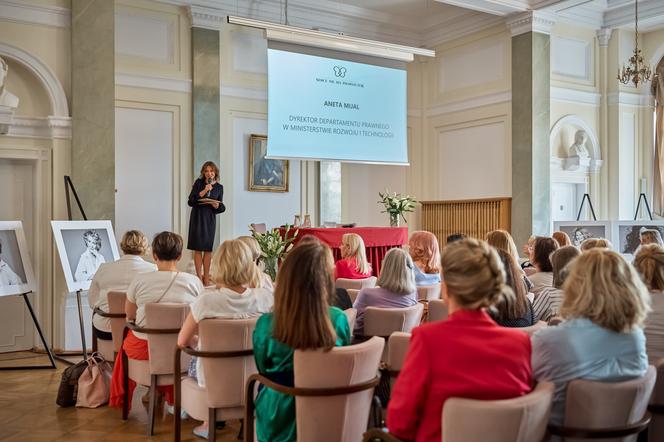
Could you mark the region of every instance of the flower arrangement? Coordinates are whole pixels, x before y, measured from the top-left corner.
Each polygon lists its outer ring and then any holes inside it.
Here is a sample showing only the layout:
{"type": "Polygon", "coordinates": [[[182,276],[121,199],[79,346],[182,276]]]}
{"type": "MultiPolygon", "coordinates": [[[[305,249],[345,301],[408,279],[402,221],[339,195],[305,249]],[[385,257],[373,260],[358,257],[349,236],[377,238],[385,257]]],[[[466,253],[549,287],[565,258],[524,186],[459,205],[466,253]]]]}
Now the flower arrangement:
{"type": "Polygon", "coordinates": [[[399,226],[399,216],[407,223],[403,213],[414,212],[417,201],[412,197],[408,195],[404,196],[396,193],[391,193],[386,189],[384,193],[379,192],[380,201],[377,202],[384,204],[382,205],[386,208],[380,213],[388,213],[390,217],[390,226],[399,226]]]}
{"type": "Polygon", "coordinates": [[[287,253],[293,246],[293,242],[300,230],[295,229],[291,235],[291,225],[287,224],[283,236],[279,229],[273,229],[264,233],[258,232],[251,225],[249,227],[252,237],[257,240],[261,251],[261,256],[258,260],[263,264],[265,273],[269,275],[273,282],[276,280],[276,276],[278,263],[287,253]]]}

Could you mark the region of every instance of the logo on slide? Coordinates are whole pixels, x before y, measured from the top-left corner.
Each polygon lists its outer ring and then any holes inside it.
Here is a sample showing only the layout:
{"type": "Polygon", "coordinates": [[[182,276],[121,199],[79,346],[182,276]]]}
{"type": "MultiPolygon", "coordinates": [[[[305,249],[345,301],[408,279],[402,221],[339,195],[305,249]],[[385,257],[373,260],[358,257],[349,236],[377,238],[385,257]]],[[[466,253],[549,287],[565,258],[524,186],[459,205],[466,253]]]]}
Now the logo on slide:
{"type": "Polygon", "coordinates": [[[345,77],[347,70],[345,67],[338,66],[334,66],[334,74],[336,77],[343,78],[345,77]]]}

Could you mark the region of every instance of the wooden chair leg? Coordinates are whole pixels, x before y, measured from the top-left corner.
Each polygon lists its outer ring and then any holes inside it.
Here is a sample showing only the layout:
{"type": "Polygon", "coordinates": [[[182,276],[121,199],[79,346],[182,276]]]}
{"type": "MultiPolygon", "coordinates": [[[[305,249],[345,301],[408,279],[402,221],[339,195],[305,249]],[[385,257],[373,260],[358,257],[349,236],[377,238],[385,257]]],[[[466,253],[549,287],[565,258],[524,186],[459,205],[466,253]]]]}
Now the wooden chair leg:
{"type": "Polygon", "coordinates": [[[151,383],[149,393],[149,399],[148,422],[147,435],[151,437],[154,433],[154,429],[155,413],[156,403],[157,381],[157,375],[151,375],[151,383]]]}
{"type": "Polygon", "coordinates": [[[244,419],[240,419],[241,426],[238,434],[237,437],[238,440],[243,440],[244,438],[244,419]]]}
{"type": "Polygon", "coordinates": [[[217,441],[216,440],[216,408],[209,408],[208,423],[208,441],[213,442],[217,441]]]}
{"type": "Polygon", "coordinates": [[[123,377],[123,387],[124,391],[123,395],[122,418],[125,422],[128,418],[129,408],[129,402],[131,399],[129,396],[129,380],[128,371],[129,369],[127,356],[125,352],[122,352],[122,360],[124,376],[123,377]]]}

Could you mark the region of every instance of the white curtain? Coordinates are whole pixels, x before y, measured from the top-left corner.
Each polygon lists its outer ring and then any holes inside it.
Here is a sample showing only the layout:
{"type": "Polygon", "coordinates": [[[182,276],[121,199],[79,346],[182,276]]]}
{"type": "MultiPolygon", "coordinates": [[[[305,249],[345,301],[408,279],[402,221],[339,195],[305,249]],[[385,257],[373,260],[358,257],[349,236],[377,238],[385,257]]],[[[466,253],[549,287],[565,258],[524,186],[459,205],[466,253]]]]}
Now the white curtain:
{"type": "Polygon", "coordinates": [[[656,75],[652,84],[652,91],[656,101],[656,116],[655,125],[656,133],[654,159],[654,173],[653,178],[654,182],[653,205],[653,209],[654,213],[660,216],[664,216],[664,59],[662,59],[657,66],[655,70],[656,75]]]}

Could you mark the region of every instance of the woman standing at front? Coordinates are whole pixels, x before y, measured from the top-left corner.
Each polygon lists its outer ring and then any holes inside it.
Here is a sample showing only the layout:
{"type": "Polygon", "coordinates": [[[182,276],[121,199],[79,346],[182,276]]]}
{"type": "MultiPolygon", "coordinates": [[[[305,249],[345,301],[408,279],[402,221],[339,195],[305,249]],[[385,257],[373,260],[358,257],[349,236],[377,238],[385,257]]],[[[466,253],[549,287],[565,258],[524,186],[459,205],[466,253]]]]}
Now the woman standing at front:
{"type": "Polygon", "coordinates": [[[223,187],[219,182],[219,169],[213,161],[207,161],[203,165],[199,176],[194,183],[188,199],[188,205],[192,208],[189,225],[189,231],[187,249],[194,251],[194,263],[197,275],[203,282],[208,287],[211,283],[210,274],[210,267],[216,229],[216,215],[225,211],[225,207],[223,203],[223,187]]]}

